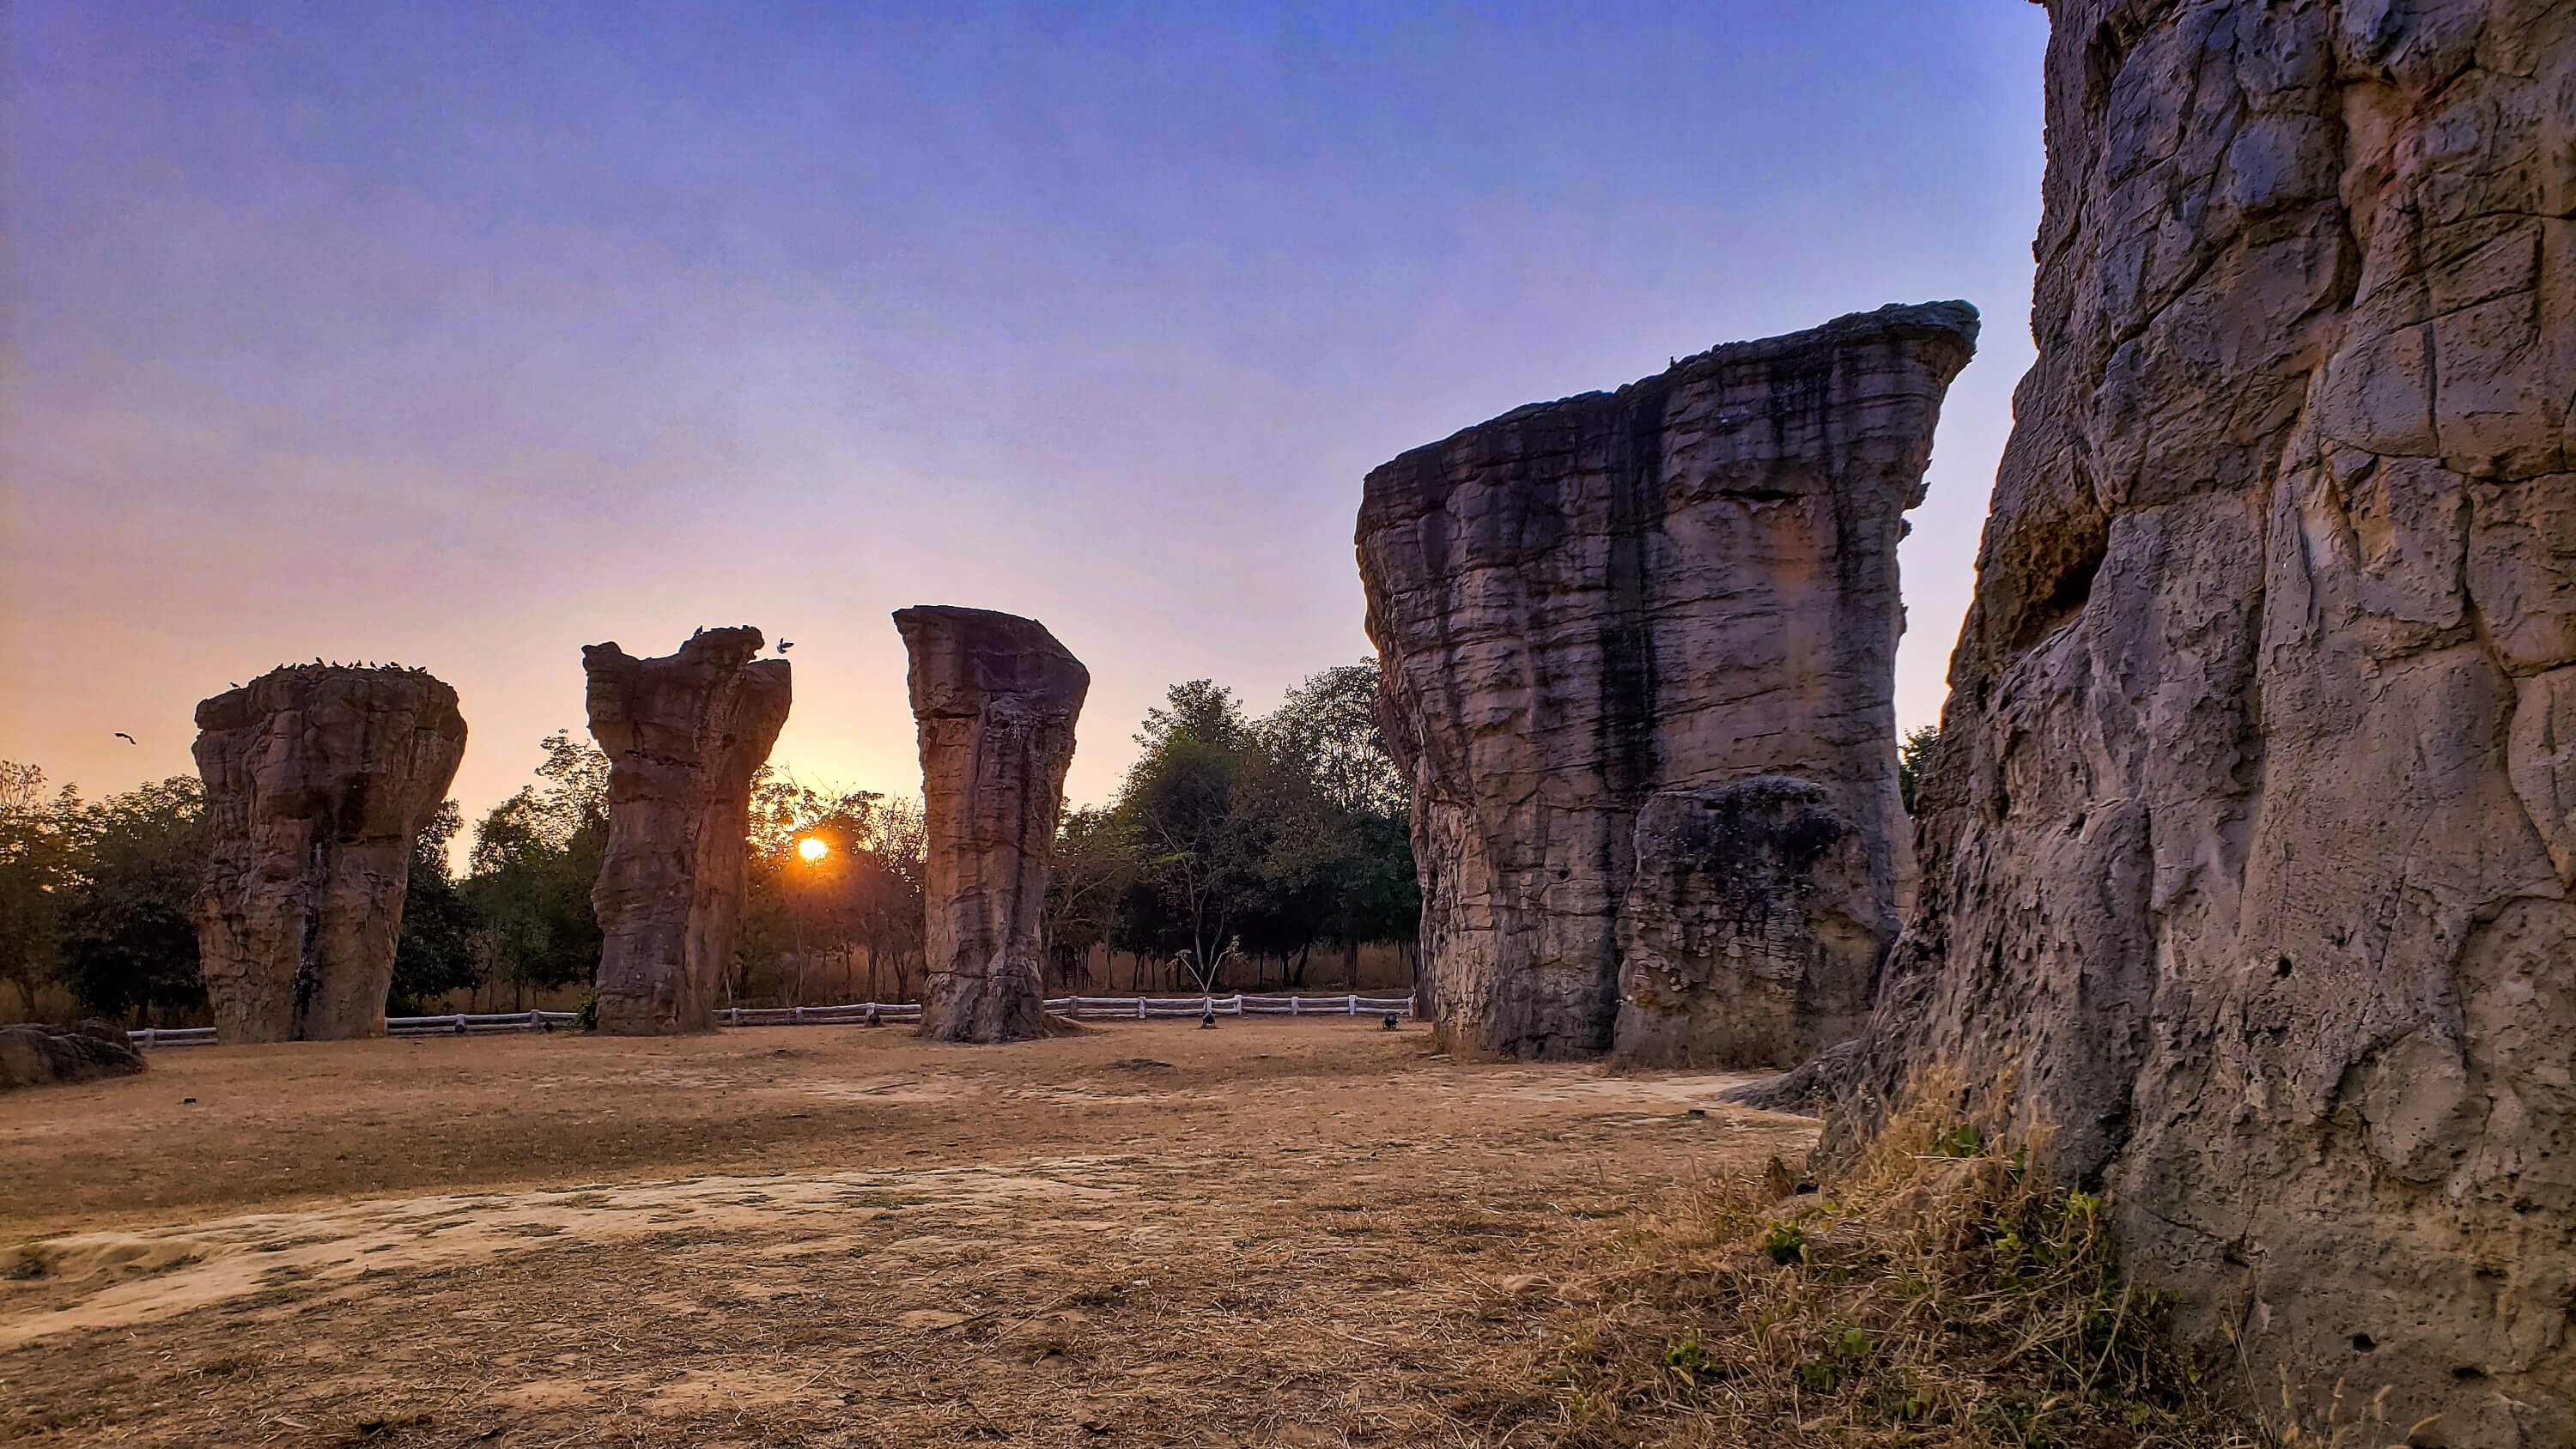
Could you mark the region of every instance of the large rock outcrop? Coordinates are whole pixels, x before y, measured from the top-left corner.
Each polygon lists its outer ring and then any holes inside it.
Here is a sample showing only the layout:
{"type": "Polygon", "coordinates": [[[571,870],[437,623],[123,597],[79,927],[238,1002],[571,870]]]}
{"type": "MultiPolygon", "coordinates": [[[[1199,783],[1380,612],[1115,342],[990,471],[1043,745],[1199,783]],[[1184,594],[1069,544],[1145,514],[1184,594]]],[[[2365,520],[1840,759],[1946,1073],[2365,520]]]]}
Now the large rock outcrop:
{"type": "Polygon", "coordinates": [[[194,753],[205,788],[210,863],[196,910],[201,963],[220,1039],[228,1043],[345,1039],[381,1035],[415,835],[442,802],[463,755],[467,733],[454,689],[419,669],[316,665],[285,666],[198,705],[194,753]]]}
{"type": "Polygon", "coordinates": [[[2413,1441],[2493,1449],[2576,1444],[2576,660],[2576,8],[2552,0],[2056,1],[2046,69],[2048,158],[2034,321],[2040,360],[2023,382],[1951,676],[1940,754],[1922,788],[1923,900],[1891,965],[1876,1018],[1839,1084],[1893,1094],[1918,1066],[1964,1070],[1983,1111],[2050,1135],[2060,1171],[2109,1184],[2132,1269],[2183,1294],[2186,1329],[2238,1332],[2259,1383],[2390,1391],[2394,1424],[2441,1415],[2413,1441]]]}
{"type": "Polygon", "coordinates": [[[1439,1032],[1458,1050],[1528,1057],[1585,1056],[1613,1048],[1637,1063],[1726,1066],[1785,1062],[1854,1031],[1866,1015],[1909,865],[1900,824],[1892,701],[1902,514],[1917,502],[1945,387],[1972,354],[1977,314],[1961,302],[1852,315],[1804,333],[1716,348],[1621,390],[1526,407],[1385,464],[1367,477],[1357,536],[1387,735],[1413,785],[1415,854],[1423,892],[1422,991],[1439,1032]]]}
{"type": "Polygon", "coordinates": [[[1089,686],[1088,671],[1040,623],[1008,614],[956,607],[913,607],[893,614],[910,656],[909,687],[924,779],[927,990],[921,1034],[950,1042],[1003,1042],[1051,1034],[1056,1026],[1043,1009],[1041,917],[1076,720],[1089,686]]]}
{"type": "Polygon", "coordinates": [[[126,1033],[101,1020],[84,1020],[70,1027],[35,1024],[0,1026],[0,1090],[54,1084],[80,1083],[116,1076],[140,1074],[148,1068],[143,1054],[132,1045],[126,1033]]]}
{"type": "Polygon", "coordinates": [[[716,1000],[737,939],[744,896],[750,785],[784,725],[791,703],[791,669],[785,659],[757,659],[765,640],[754,627],[700,630],[672,656],[638,659],[611,643],[584,647],[589,725],[610,763],[608,836],[591,904],[604,935],[597,977],[599,1029],[615,1035],[653,1035],[712,1030],[716,1000]]]}

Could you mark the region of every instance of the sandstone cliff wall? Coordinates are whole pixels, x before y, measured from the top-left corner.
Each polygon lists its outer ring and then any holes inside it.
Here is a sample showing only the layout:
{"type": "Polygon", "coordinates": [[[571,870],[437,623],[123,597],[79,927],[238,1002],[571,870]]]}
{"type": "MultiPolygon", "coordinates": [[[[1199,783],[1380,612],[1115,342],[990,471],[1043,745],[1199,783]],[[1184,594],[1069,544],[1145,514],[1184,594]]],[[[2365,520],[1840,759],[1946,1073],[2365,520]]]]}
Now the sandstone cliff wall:
{"type": "Polygon", "coordinates": [[[2576,535],[2569,410],[2576,397],[2576,7],[2544,0],[2056,1],[2046,70],[2048,163],[2034,322],[2041,358],[2021,386],[1922,819],[1923,893],[1856,1068],[1881,1093],[1932,1061],[1966,1067],[1990,1110],[2052,1132],[2061,1169],[2110,1184],[2135,1270],[2186,1295],[2186,1328],[2239,1330],[2261,1381],[2393,1389],[2394,1422],[2443,1415],[2418,1442],[2487,1446],[2576,1444],[2576,535]]]}
{"type": "Polygon", "coordinates": [[[608,837],[592,904],[605,938],[597,977],[599,1028],[613,1034],[646,1035],[712,1030],[716,999],[737,938],[744,893],[750,783],[782,729],[791,703],[791,671],[784,659],[755,659],[765,643],[757,628],[702,630],[670,657],[638,659],[609,643],[584,647],[589,726],[610,761],[608,837]]]}
{"type": "Polygon", "coordinates": [[[1076,723],[1089,683],[1088,671],[1038,622],[989,610],[915,606],[893,615],[910,655],[909,688],[924,779],[926,954],[929,970],[921,1035],[951,1042],[1003,1042],[1051,1034],[1053,1023],[1043,1010],[1042,912],[1076,723]]]}
{"type": "Polygon", "coordinates": [[[467,733],[453,689],[420,670],[314,665],[283,667],[198,705],[194,753],[205,788],[210,865],[196,911],[202,968],[220,1039],[228,1043],[343,1039],[381,1034],[414,837],[443,800],[462,757],[467,733]]]}
{"type": "Polygon", "coordinates": [[[1974,346],[1974,309],[1950,302],[1850,316],[1805,333],[1718,348],[1629,387],[1524,408],[1392,461],[1367,477],[1357,536],[1388,735],[1413,783],[1426,1008],[1456,1048],[1535,1058],[1620,1052],[1636,1062],[1735,1065],[1785,1061],[1853,1032],[1866,1014],[1907,865],[1895,781],[1891,669],[1900,630],[1895,549],[1921,485],[1941,397],[1974,346]],[[1798,795],[1796,842],[1771,837],[1779,799],[1723,791],[1767,778],[1798,795]],[[1680,823],[1701,810],[1726,818],[1712,830],[1680,823]]]}

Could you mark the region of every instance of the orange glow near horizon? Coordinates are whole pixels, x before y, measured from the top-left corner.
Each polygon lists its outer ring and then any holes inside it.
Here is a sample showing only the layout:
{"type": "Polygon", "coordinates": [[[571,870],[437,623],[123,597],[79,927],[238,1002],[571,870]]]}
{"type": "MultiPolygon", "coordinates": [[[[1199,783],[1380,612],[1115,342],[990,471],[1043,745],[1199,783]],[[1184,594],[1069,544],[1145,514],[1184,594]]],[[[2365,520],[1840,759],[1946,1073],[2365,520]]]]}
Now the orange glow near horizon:
{"type": "Polygon", "coordinates": [[[807,836],[799,841],[796,848],[798,854],[806,863],[818,862],[830,854],[830,845],[819,837],[807,836]]]}

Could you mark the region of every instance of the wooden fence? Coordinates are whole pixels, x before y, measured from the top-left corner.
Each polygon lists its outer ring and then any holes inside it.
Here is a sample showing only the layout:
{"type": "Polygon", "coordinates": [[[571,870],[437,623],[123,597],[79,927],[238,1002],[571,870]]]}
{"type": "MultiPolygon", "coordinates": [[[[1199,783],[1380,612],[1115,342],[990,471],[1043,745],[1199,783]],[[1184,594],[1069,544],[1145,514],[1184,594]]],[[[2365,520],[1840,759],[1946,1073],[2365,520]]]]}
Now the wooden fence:
{"type": "MultiPolygon", "coordinates": [[[[1329,996],[1233,994],[1229,996],[1161,997],[1059,997],[1045,1001],[1048,1012],[1073,1019],[1139,1019],[1255,1015],[1292,1017],[1382,1015],[1413,1016],[1412,997],[1349,993],[1329,996]]],[[[920,1003],[867,1003],[769,1008],[735,1007],[718,1012],[719,1025],[730,1027],[908,1024],[921,1020],[920,1003]]],[[[580,1018],[573,1012],[534,1010],[522,1012],[386,1018],[387,1036],[407,1037],[557,1030],[575,1026],[580,1018]]],[[[127,1034],[136,1047],[153,1048],[217,1044],[214,1027],[191,1028],[139,1028],[127,1034]]]]}

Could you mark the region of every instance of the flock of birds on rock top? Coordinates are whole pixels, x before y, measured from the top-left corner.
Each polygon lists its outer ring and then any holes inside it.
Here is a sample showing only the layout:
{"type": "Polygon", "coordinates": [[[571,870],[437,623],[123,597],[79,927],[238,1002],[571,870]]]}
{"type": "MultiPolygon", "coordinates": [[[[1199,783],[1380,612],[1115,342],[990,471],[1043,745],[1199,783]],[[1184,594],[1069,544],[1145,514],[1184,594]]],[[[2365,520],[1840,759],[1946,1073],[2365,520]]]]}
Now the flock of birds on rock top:
{"type": "MultiPolygon", "coordinates": [[[[402,666],[397,662],[389,661],[381,665],[368,660],[361,668],[407,669],[411,672],[426,673],[425,668],[418,666],[402,666]]],[[[139,741],[131,734],[123,731],[115,731],[113,737],[121,739],[132,745],[139,745],[139,741]]],[[[320,656],[316,656],[310,665],[289,666],[296,668],[319,667],[342,667],[330,665],[320,656]]],[[[775,646],[777,652],[782,656],[794,646],[792,641],[781,639],[775,646]]],[[[237,689],[243,687],[239,681],[232,681],[228,687],[237,689]]],[[[695,632],[704,633],[703,627],[695,632]]]]}

